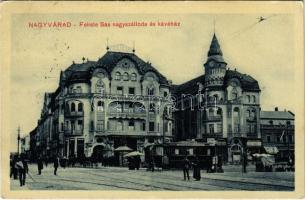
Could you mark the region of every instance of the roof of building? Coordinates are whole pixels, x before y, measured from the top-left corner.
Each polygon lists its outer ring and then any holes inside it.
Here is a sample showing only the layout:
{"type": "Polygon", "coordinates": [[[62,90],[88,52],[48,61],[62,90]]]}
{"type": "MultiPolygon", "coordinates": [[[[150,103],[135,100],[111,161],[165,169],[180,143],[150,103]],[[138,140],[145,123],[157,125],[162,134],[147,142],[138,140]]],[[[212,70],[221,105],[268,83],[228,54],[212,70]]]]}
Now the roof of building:
{"type": "Polygon", "coordinates": [[[294,114],[290,111],[261,111],[260,114],[260,118],[263,119],[287,119],[294,120],[294,114]]]}
{"type": "Polygon", "coordinates": [[[140,74],[144,75],[146,72],[151,71],[155,73],[156,73],[159,78],[161,83],[166,84],[168,84],[168,82],[165,77],[161,74],[149,63],[144,61],[136,55],[134,53],[116,52],[108,51],[104,56],[97,61],[97,65],[100,67],[104,68],[110,73],[119,61],[125,58],[131,59],[135,64],[140,74]]]}
{"type": "Polygon", "coordinates": [[[133,61],[138,70],[140,74],[144,75],[145,73],[150,71],[156,73],[159,79],[161,84],[165,84],[167,85],[169,84],[166,78],[161,74],[149,63],[144,61],[136,55],[132,53],[118,52],[108,51],[104,56],[100,58],[97,62],[93,61],[88,61],[80,64],[74,63],[65,70],[64,73],[65,80],[68,82],[76,82],[89,81],[91,77],[92,70],[96,68],[102,68],[104,69],[110,74],[118,62],[124,58],[127,58],[133,61]]]}
{"type": "Polygon", "coordinates": [[[198,83],[200,83],[204,85],[204,79],[205,81],[204,75],[202,75],[200,76],[195,78],[180,85],[173,85],[172,91],[174,95],[178,96],[178,97],[183,94],[193,94],[198,93],[199,86],[198,83]]]}
{"type": "MultiPolygon", "coordinates": [[[[231,79],[234,78],[238,79],[240,81],[242,89],[248,91],[260,91],[259,85],[257,81],[252,77],[250,75],[242,74],[239,72],[235,70],[227,70],[224,79],[224,85],[216,88],[220,89],[224,89],[228,84],[231,79]]],[[[198,83],[200,83],[204,85],[205,75],[201,75],[201,76],[195,78],[180,85],[173,85],[173,92],[176,96],[180,96],[182,94],[193,94],[198,93],[198,89],[199,89],[198,83]]]]}
{"type": "Polygon", "coordinates": [[[257,81],[252,76],[245,74],[243,74],[235,70],[227,70],[224,79],[224,86],[227,86],[230,80],[234,78],[238,79],[240,81],[242,89],[244,90],[251,91],[260,91],[259,85],[257,81]]]}

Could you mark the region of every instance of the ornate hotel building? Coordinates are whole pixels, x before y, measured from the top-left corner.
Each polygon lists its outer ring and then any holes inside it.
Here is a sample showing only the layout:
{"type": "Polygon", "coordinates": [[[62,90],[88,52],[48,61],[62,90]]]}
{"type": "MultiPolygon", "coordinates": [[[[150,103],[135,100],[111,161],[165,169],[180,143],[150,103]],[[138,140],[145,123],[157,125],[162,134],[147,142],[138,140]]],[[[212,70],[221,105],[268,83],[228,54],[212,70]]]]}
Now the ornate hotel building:
{"type": "MultiPolygon", "coordinates": [[[[228,67],[215,34],[214,33],[208,54],[207,59],[204,64],[204,68],[205,74],[180,85],[175,85],[173,89],[173,94],[177,100],[177,108],[174,114],[175,122],[175,133],[178,141],[191,140],[205,143],[197,146],[207,145],[207,150],[202,152],[197,152],[197,154],[217,154],[222,156],[225,161],[234,162],[238,162],[241,160],[242,152],[247,146],[247,151],[258,151],[261,147],[260,116],[260,89],[257,81],[249,75],[238,72],[236,69],[232,70],[228,67]],[[209,146],[213,146],[209,151],[209,146]]],[[[194,143],[189,146],[196,146],[194,143]]]]}
{"type": "Polygon", "coordinates": [[[59,85],[57,89],[54,93],[46,93],[40,119],[38,123],[36,138],[37,149],[42,155],[51,156],[55,154],[68,157],[73,156],[77,157],[84,156],[89,157],[95,153],[101,154],[105,157],[109,157],[114,155],[114,150],[121,146],[127,146],[133,150],[143,152],[143,147],[148,143],[160,143],[172,140],[171,101],[171,93],[170,89],[171,83],[153,67],[151,63],[145,62],[134,53],[134,50],[127,52],[111,50],[107,47],[107,53],[96,62],[83,59],[84,62],[79,64],[74,63],[65,70],[60,73],[59,85]]]}

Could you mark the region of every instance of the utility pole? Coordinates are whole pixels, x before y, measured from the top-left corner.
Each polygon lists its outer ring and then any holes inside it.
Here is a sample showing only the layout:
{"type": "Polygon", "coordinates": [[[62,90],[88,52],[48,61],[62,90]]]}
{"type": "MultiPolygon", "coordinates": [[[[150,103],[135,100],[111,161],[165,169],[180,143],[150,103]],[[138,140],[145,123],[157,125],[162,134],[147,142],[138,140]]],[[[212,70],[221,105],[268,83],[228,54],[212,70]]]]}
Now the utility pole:
{"type": "Polygon", "coordinates": [[[18,126],[17,133],[18,131],[17,142],[18,142],[17,146],[18,144],[17,149],[18,147],[17,152],[19,156],[19,151],[20,137],[20,126],[18,126]]]}

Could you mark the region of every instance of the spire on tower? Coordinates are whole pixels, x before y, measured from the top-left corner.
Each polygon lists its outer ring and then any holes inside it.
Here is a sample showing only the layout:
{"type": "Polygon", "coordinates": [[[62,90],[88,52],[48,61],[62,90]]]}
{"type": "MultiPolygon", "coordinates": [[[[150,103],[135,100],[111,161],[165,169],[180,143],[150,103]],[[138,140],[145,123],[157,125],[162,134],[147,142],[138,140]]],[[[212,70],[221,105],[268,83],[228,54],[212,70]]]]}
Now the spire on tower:
{"type": "Polygon", "coordinates": [[[208,56],[218,55],[222,56],[223,55],[221,49],[217,38],[215,34],[216,33],[214,33],[212,41],[210,47],[208,54],[208,56]]]}

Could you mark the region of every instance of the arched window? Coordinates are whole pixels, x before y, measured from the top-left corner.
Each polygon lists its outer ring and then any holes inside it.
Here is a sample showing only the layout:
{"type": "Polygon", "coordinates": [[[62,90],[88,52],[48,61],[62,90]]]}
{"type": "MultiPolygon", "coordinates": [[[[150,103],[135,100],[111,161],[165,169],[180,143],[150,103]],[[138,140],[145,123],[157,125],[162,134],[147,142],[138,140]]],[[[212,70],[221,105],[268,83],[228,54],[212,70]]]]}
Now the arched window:
{"type": "Polygon", "coordinates": [[[76,89],[77,94],[78,93],[82,93],[82,87],[81,86],[77,86],[76,89]]]}
{"type": "Polygon", "coordinates": [[[217,113],[218,116],[222,116],[222,109],[220,108],[218,108],[217,113]]]}
{"type": "Polygon", "coordinates": [[[120,72],[116,72],[115,75],[115,80],[121,80],[121,73],[120,72]]]}
{"type": "Polygon", "coordinates": [[[96,93],[103,94],[105,93],[105,88],[104,84],[102,80],[98,80],[96,84],[96,93]]]}
{"type": "Polygon", "coordinates": [[[252,94],[253,103],[257,102],[256,101],[256,97],[253,95],[252,94]]]}
{"type": "Polygon", "coordinates": [[[78,103],[78,112],[83,112],[83,105],[80,101],[80,103],[78,103]]]}
{"type": "Polygon", "coordinates": [[[147,89],[147,95],[151,96],[155,94],[155,89],[152,87],[148,88],[147,89]]]}
{"type": "Polygon", "coordinates": [[[68,103],[66,103],[65,110],[66,112],[70,112],[70,108],[68,103]]]}
{"type": "Polygon", "coordinates": [[[209,110],[209,116],[214,116],[214,111],[211,107],[209,110]]]}
{"type": "Polygon", "coordinates": [[[249,110],[247,110],[247,117],[250,118],[251,116],[251,111],[249,110]]]}
{"type": "Polygon", "coordinates": [[[218,100],[218,95],[216,93],[214,96],[214,102],[217,102],[218,100]]]}
{"type": "Polygon", "coordinates": [[[235,133],[239,133],[240,131],[240,117],[239,108],[237,107],[235,107],[233,111],[233,115],[234,127],[234,131],[235,133]]]}
{"type": "Polygon", "coordinates": [[[149,112],[155,113],[156,107],[154,103],[150,103],[149,106],[149,112]]]}
{"type": "Polygon", "coordinates": [[[251,113],[251,117],[254,118],[255,118],[256,114],[256,113],[255,109],[252,109],[251,113]]]}
{"type": "Polygon", "coordinates": [[[130,78],[132,82],[133,81],[137,81],[137,77],[136,73],[132,73],[130,78]]]}
{"type": "Polygon", "coordinates": [[[168,116],[169,112],[168,114],[168,108],[166,106],[164,109],[164,115],[168,116]]]}
{"type": "Polygon", "coordinates": [[[98,113],[99,112],[103,112],[104,110],[104,103],[102,101],[98,101],[97,106],[98,113]]]}
{"type": "Polygon", "coordinates": [[[123,75],[123,79],[124,81],[128,81],[129,79],[129,75],[126,71],[123,75]]]}
{"type": "Polygon", "coordinates": [[[232,100],[236,100],[238,96],[237,91],[235,88],[232,90],[232,100]]]}
{"type": "Polygon", "coordinates": [[[251,102],[250,95],[245,96],[247,97],[247,102],[250,103],[251,102]]]}
{"type": "Polygon", "coordinates": [[[75,112],[75,103],[73,101],[71,104],[71,112],[75,112]]]}

